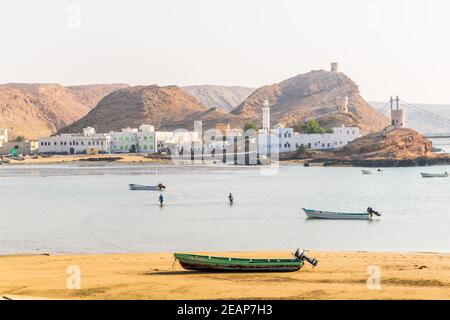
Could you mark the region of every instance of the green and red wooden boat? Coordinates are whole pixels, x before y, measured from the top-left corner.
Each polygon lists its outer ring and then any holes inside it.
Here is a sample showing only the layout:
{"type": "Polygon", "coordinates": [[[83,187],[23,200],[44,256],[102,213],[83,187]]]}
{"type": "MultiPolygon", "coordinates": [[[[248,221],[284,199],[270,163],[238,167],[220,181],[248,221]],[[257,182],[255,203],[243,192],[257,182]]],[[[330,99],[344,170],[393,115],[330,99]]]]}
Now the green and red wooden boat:
{"type": "Polygon", "coordinates": [[[174,255],[184,269],[190,270],[213,271],[220,271],[253,272],[288,272],[297,271],[303,267],[305,259],[315,267],[318,263],[316,259],[305,256],[304,251],[297,250],[292,259],[262,258],[254,258],[256,259],[244,258],[219,257],[191,254],[175,253],[174,255]]]}

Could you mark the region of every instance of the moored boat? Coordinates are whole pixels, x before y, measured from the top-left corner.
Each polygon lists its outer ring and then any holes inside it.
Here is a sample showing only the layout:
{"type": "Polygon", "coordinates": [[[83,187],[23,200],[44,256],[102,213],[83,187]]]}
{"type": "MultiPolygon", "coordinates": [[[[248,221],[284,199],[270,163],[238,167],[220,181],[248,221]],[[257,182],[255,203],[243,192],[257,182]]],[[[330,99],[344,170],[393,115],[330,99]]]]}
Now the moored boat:
{"type": "Polygon", "coordinates": [[[448,173],[447,172],[441,173],[427,173],[421,172],[421,176],[425,178],[442,177],[448,177],[448,173]]]}
{"type": "Polygon", "coordinates": [[[160,184],[158,185],[147,185],[133,184],[129,184],[130,191],[131,190],[142,190],[157,191],[161,191],[165,190],[166,187],[160,184]]]}
{"type": "Polygon", "coordinates": [[[384,170],[378,169],[376,171],[365,169],[363,169],[361,170],[362,174],[369,174],[382,173],[383,171],[384,170]]]}
{"type": "Polygon", "coordinates": [[[304,253],[304,251],[297,250],[294,255],[294,258],[288,259],[266,258],[268,259],[254,258],[256,259],[244,258],[218,257],[202,255],[177,253],[173,254],[183,268],[189,270],[217,271],[253,272],[291,272],[300,270],[304,264],[305,259],[315,267],[318,263],[316,259],[307,257],[304,253]]]}
{"type": "Polygon", "coordinates": [[[333,219],[340,220],[338,219],[353,220],[367,220],[372,219],[374,215],[380,216],[380,214],[372,209],[373,208],[368,208],[366,212],[353,213],[343,212],[335,212],[318,210],[302,208],[308,218],[315,219],[333,219]]]}

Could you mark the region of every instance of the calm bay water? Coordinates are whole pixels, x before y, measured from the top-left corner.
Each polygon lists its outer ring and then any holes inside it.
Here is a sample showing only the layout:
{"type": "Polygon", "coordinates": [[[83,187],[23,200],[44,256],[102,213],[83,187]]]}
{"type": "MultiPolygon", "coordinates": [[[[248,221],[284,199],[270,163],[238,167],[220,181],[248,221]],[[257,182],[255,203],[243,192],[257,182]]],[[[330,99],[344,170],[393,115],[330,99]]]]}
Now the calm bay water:
{"type": "Polygon", "coordinates": [[[292,250],[297,247],[320,250],[425,251],[450,252],[450,178],[436,179],[422,179],[420,171],[435,172],[450,171],[450,166],[421,168],[386,168],[382,174],[362,175],[359,168],[307,168],[297,165],[281,165],[276,175],[260,175],[260,167],[208,167],[125,165],[88,166],[84,165],[0,166],[1,205],[0,210],[0,254],[25,253],[87,253],[257,250],[292,250]],[[304,207],[341,211],[363,211],[369,206],[382,212],[380,221],[341,221],[307,220],[300,208],[304,207]],[[158,204],[158,191],[128,191],[128,183],[155,184],[162,181],[168,188],[164,193],[167,205],[161,209],[158,204]],[[229,191],[235,196],[235,206],[229,207],[227,198],[229,191]]]}

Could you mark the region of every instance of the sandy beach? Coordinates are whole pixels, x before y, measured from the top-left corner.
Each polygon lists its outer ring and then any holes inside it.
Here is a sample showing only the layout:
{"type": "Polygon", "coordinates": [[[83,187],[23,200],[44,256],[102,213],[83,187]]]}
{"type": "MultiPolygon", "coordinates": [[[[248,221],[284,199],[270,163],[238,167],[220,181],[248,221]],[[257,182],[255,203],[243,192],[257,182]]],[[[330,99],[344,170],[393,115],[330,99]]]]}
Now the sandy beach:
{"type": "MultiPolygon", "coordinates": [[[[24,296],[64,299],[450,299],[450,254],[432,253],[378,253],[356,252],[311,252],[307,253],[319,259],[319,266],[313,269],[308,263],[299,272],[285,273],[207,273],[183,270],[177,262],[172,268],[174,259],[171,253],[81,255],[0,256],[0,297],[7,296],[19,297],[24,296]],[[79,266],[81,289],[67,289],[66,283],[70,274],[66,273],[70,266],[79,266]],[[380,271],[381,288],[367,288],[368,266],[378,266],[380,271]]],[[[240,257],[290,257],[290,252],[224,252],[207,254],[240,257]]]]}
{"type": "MultiPolygon", "coordinates": [[[[99,155],[55,155],[51,157],[40,157],[35,159],[31,157],[28,157],[23,160],[17,160],[11,159],[9,165],[42,164],[61,164],[72,163],[76,162],[79,163],[94,164],[98,161],[87,161],[87,159],[101,158],[104,159],[112,158],[110,163],[120,163],[124,164],[139,163],[159,163],[170,162],[170,159],[149,158],[141,154],[101,154],[99,155]],[[121,159],[113,160],[115,158],[119,158],[121,159]]],[[[109,161],[100,161],[104,163],[109,161]]]]}

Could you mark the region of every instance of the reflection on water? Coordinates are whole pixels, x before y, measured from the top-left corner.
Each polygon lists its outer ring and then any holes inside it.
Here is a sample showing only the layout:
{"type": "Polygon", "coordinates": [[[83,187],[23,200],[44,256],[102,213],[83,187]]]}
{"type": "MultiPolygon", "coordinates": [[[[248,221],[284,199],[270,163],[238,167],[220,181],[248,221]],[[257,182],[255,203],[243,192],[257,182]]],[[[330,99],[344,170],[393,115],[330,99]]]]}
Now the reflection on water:
{"type": "Polygon", "coordinates": [[[359,168],[307,168],[297,165],[282,165],[276,175],[261,175],[258,167],[192,167],[133,165],[80,166],[71,164],[42,166],[0,166],[0,187],[2,191],[2,205],[0,211],[0,253],[62,252],[83,253],[160,251],[290,250],[297,247],[326,250],[429,251],[450,251],[450,179],[422,179],[420,171],[435,172],[450,171],[449,166],[422,168],[386,168],[382,174],[362,175],[359,168]],[[379,221],[335,221],[307,220],[301,210],[302,207],[339,211],[364,211],[369,205],[383,214],[379,221]],[[162,181],[168,188],[164,193],[166,205],[161,209],[158,204],[158,192],[128,190],[128,183],[155,184],[162,181]],[[227,196],[232,191],[235,205],[229,206],[227,196]]]}

